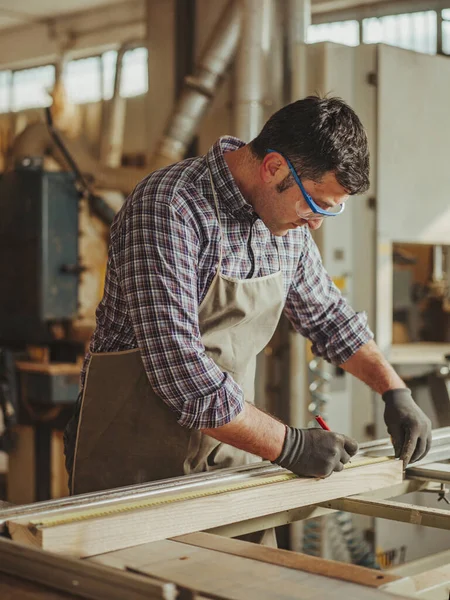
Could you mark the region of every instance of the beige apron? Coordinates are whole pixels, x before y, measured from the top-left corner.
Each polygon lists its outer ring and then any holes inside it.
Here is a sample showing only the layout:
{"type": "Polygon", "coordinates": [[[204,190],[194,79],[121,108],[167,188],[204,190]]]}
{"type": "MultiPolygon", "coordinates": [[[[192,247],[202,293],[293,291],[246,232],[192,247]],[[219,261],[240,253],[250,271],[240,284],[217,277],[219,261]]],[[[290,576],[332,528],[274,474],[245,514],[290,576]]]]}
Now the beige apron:
{"type": "MultiPolygon", "coordinates": [[[[88,364],[78,426],[71,489],[74,494],[85,493],[199,472],[257,462],[260,458],[213,439],[197,430],[184,428],[178,424],[176,415],[152,389],[145,371],[139,349],[107,353],[93,353],[88,364]]],[[[229,373],[243,390],[245,401],[254,402],[254,388],[256,356],[267,345],[277,326],[284,304],[283,281],[281,270],[269,276],[240,280],[221,274],[222,240],[217,274],[199,308],[199,322],[202,339],[207,355],[225,372],[229,373]]],[[[222,233],[217,197],[211,177],[219,226],[222,233]]]]}

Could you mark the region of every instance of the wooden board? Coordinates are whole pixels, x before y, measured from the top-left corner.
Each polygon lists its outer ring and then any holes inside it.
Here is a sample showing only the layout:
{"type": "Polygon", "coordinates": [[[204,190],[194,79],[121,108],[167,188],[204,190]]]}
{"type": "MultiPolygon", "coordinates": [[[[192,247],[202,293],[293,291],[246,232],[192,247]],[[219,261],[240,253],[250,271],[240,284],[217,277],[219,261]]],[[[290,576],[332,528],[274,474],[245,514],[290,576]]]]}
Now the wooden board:
{"type": "Polygon", "coordinates": [[[64,431],[52,430],[51,449],[51,498],[54,499],[69,496],[68,481],[68,475],[65,467],[64,444],[63,438],[64,434],[64,431]]]}
{"type": "Polygon", "coordinates": [[[7,474],[8,470],[8,456],[6,452],[0,451],[0,475],[2,475],[7,474]]]}
{"type": "Polygon", "coordinates": [[[398,598],[375,589],[346,581],[339,580],[273,564],[260,559],[256,560],[169,540],[164,540],[91,558],[90,560],[118,568],[124,568],[159,579],[172,582],[180,587],[215,599],[240,600],[324,600],[384,600],[398,598]]]}
{"type": "Polygon", "coordinates": [[[397,594],[404,594],[413,597],[440,599],[448,599],[450,592],[450,566],[449,564],[408,577],[403,578],[395,582],[388,583],[383,590],[397,594]],[[429,594],[425,595],[429,590],[429,594]]]}
{"type": "Polygon", "coordinates": [[[35,494],[36,486],[35,459],[35,434],[33,426],[16,425],[13,430],[16,437],[14,446],[9,453],[8,464],[7,487],[7,500],[14,504],[29,504],[36,500],[35,494]]]}
{"type": "MultiPolygon", "coordinates": [[[[35,430],[33,426],[18,425],[13,428],[16,436],[16,442],[9,455],[7,479],[7,501],[18,505],[36,502],[36,479],[38,475],[36,471],[36,459],[35,430]]],[[[50,490],[52,498],[59,498],[69,495],[67,473],[65,467],[65,460],[63,446],[63,431],[51,430],[51,452],[50,465],[51,481],[50,490]]]]}
{"type": "MultiPolygon", "coordinates": [[[[102,565],[84,562],[71,558],[56,556],[34,548],[26,548],[4,538],[0,538],[0,580],[4,573],[48,586],[54,589],[72,593],[79,597],[95,600],[124,600],[175,600],[177,593],[174,585],[110,569],[102,565]]],[[[23,598],[19,595],[16,600],[23,598]]],[[[50,595],[45,597],[54,598],[50,595]]]]}
{"type": "Polygon", "coordinates": [[[54,590],[46,586],[24,580],[20,578],[7,575],[3,573],[0,578],[0,598],[3,600],[79,600],[80,596],[54,590]]]}
{"type": "Polygon", "coordinates": [[[173,538],[172,540],[194,546],[196,546],[264,562],[319,575],[325,576],[340,580],[349,581],[376,588],[399,579],[400,577],[376,570],[355,565],[321,558],[291,551],[273,548],[247,542],[201,532],[173,538]]]}
{"type": "Polygon", "coordinates": [[[76,515],[73,511],[71,522],[47,526],[31,522],[26,518],[12,520],[8,524],[9,532],[14,540],[49,550],[83,557],[206,529],[295,508],[393,485],[402,481],[403,476],[402,463],[397,460],[387,460],[381,463],[358,465],[356,460],[352,467],[325,479],[296,478],[287,481],[164,504],[77,521],[73,519],[76,515]]]}

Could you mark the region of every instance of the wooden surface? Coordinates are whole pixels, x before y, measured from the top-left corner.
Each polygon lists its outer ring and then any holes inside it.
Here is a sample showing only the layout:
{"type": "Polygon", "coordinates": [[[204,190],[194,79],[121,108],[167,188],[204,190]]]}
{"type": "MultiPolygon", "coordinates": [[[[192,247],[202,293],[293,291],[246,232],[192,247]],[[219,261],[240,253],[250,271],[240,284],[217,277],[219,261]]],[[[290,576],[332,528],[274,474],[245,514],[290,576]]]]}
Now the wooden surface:
{"type": "Polygon", "coordinates": [[[450,564],[450,549],[437,553],[428,555],[406,563],[389,568],[389,573],[402,577],[409,577],[450,564]]]}
{"type": "Polygon", "coordinates": [[[450,563],[428,571],[400,579],[397,581],[386,584],[384,590],[398,594],[403,594],[415,597],[426,598],[432,598],[436,600],[449,598],[450,594],[450,563]]]}
{"type": "Polygon", "coordinates": [[[312,505],[264,516],[226,525],[205,530],[208,533],[228,537],[236,537],[271,528],[293,523],[304,520],[316,518],[334,513],[335,511],[312,505]]]}
{"type": "Polygon", "coordinates": [[[16,441],[12,449],[9,454],[8,465],[7,488],[7,500],[14,504],[27,504],[35,501],[36,478],[35,467],[35,438],[34,427],[19,425],[14,427],[14,431],[16,435],[16,441]]]}
{"type": "Polygon", "coordinates": [[[68,477],[65,465],[64,446],[63,437],[64,431],[52,430],[51,449],[51,498],[59,498],[69,496],[68,481],[68,477]]]}
{"type": "Polygon", "coordinates": [[[400,577],[372,569],[320,558],[286,550],[278,549],[200,532],[177,537],[172,540],[190,545],[251,559],[306,572],[361,584],[365,586],[377,588],[387,583],[398,580],[400,577]]]}
{"type": "Polygon", "coordinates": [[[15,577],[2,573],[0,577],[0,596],[1,600],[79,600],[79,597],[72,594],[54,590],[46,586],[39,584],[27,581],[18,577],[15,577]]]}
{"type": "MultiPolygon", "coordinates": [[[[7,478],[7,500],[14,504],[28,504],[36,501],[36,478],[38,474],[35,471],[36,450],[35,445],[35,432],[32,426],[17,425],[13,428],[16,435],[16,442],[9,455],[7,478]]],[[[51,437],[51,461],[50,468],[51,474],[50,491],[52,499],[68,496],[68,479],[65,467],[65,461],[63,447],[63,432],[56,430],[52,430],[51,437]]]]}
{"type": "Polygon", "coordinates": [[[6,452],[4,452],[0,451],[0,474],[6,474],[8,470],[8,456],[6,452]]]}
{"type": "MultiPolygon", "coordinates": [[[[347,469],[326,479],[295,478],[288,481],[192,499],[168,503],[142,509],[115,513],[111,515],[70,522],[52,526],[45,526],[31,523],[25,518],[13,520],[7,525],[13,539],[52,551],[83,557],[193,532],[321,502],[334,498],[361,493],[401,482],[403,477],[401,461],[388,460],[381,463],[358,466],[356,460],[351,469],[347,469]]],[[[72,512],[72,518],[77,514],[72,512]]]]}
{"type": "Polygon", "coordinates": [[[413,582],[416,592],[422,591],[438,585],[447,585],[449,594],[450,596],[450,564],[438,567],[429,571],[412,576],[409,579],[413,582]]]}
{"type": "Polygon", "coordinates": [[[346,581],[338,580],[262,561],[197,547],[191,545],[170,540],[163,540],[94,557],[89,560],[120,568],[124,568],[163,580],[172,581],[181,587],[216,599],[241,600],[340,600],[384,600],[398,598],[375,589],[346,581]]]}
{"type": "Polygon", "coordinates": [[[390,351],[388,358],[391,363],[395,365],[417,365],[430,364],[435,365],[448,364],[444,356],[450,353],[450,344],[446,344],[427,342],[416,342],[418,343],[400,344],[393,344],[390,351]]]}
{"type": "Polygon", "coordinates": [[[48,586],[54,589],[74,593],[79,596],[93,600],[176,600],[176,590],[174,585],[134,575],[128,574],[99,565],[78,560],[54,555],[35,548],[27,548],[4,538],[0,538],[0,581],[5,574],[48,586]]]}

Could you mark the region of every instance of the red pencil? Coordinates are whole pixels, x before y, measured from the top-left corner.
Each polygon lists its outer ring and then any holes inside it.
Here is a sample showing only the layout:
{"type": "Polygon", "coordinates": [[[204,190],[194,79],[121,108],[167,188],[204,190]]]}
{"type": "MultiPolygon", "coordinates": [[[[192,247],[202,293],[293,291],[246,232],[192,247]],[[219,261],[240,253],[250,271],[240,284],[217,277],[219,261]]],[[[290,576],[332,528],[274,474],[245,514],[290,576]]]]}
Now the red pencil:
{"type": "Polygon", "coordinates": [[[330,431],[330,428],[323,418],[319,416],[316,416],[315,419],[323,430],[330,431]]]}

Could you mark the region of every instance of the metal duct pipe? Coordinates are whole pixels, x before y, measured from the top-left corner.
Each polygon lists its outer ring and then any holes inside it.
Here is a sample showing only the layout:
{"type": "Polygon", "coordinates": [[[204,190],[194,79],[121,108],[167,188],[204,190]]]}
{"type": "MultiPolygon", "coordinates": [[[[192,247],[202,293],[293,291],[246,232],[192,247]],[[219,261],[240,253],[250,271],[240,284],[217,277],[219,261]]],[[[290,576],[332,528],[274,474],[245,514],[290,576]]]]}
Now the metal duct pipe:
{"type": "MultiPolygon", "coordinates": [[[[251,141],[260,131],[263,125],[266,94],[267,68],[267,61],[270,49],[272,17],[272,0],[241,0],[240,4],[242,8],[242,33],[235,64],[235,81],[236,87],[234,109],[234,134],[245,142],[251,141]]],[[[274,383],[267,378],[274,374],[275,365],[273,356],[269,357],[263,352],[258,355],[256,363],[256,389],[257,407],[268,407],[269,385],[274,383]]]]}
{"type": "Polygon", "coordinates": [[[123,65],[123,59],[127,50],[134,46],[134,44],[126,43],[118,50],[114,83],[114,90],[109,109],[107,130],[103,139],[104,143],[102,150],[101,162],[106,166],[114,168],[119,167],[121,163],[125,125],[126,111],[126,99],[121,96],[120,92],[122,79],[123,65]]]}
{"type": "Polygon", "coordinates": [[[240,2],[236,0],[231,0],[218,20],[218,23],[211,36],[192,76],[187,76],[184,81],[184,86],[174,112],[164,133],[150,162],[150,170],[155,170],[182,159],[187,148],[191,142],[199,124],[214,95],[219,84],[237,49],[241,26],[241,17],[240,2]]]}
{"type": "Polygon", "coordinates": [[[291,80],[290,101],[295,101],[305,96],[307,92],[307,71],[306,48],[308,29],[311,23],[311,0],[288,0],[287,28],[288,34],[288,64],[291,80]]]}
{"type": "Polygon", "coordinates": [[[444,261],[444,257],[443,246],[439,245],[435,245],[437,246],[433,246],[433,273],[432,278],[434,282],[441,282],[444,278],[444,267],[443,269],[444,261]]]}
{"type": "MultiPolygon", "coordinates": [[[[307,33],[311,20],[311,7],[310,0],[288,0],[286,15],[287,45],[287,69],[289,73],[290,84],[287,93],[289,102],[295,101],[305,96],[307,91],[306,54],[306,45],[307,33]]],[[[308,406],[310,402],[309,377],[310,352],[307,346],[307,341],[293,330],[289,338],[290,362],[290,380],[289,391],[290,425],[304,428],[311,416],[308,412],[308,406]]],[[[296,547],[301,547],[300,541],[302,532],[292,533],[293,539],[297,536],[296,547]]]]}
{"type": "MultiPolygon", "coordinates": [[[[305,46],[308,28],[311,22],[311,5],[310,0],[288,0],[286,15],[286,26],[288,37],[287,57],[290,80],[289,101],[295,101],[306,95],[306,57],[305,46]]],[[[309,361],[306,340],[293,331],[290,338],[291,361],[290,368],[291,374],[290,397],[290,404],[291,424],[298,426],[304,426],[307,418],[307,406],[305,406],[305,399],[309,398],[307,365],[309,361]],[[303,375],[300,382],[297,373],[300,369],[303,375]]]]}
{"type": "Polygon", "coordinates": [[[241,0],[243,12],[242,35],[236,62],[236,89],[235,112],[235,131],[237,136],[247,142],[254,138],[259,132],[263,124],[264,118],[264,108],[266,75],[265,70],[267,56],[269,49],[267,44],[270,16],[271,0],[241,0]]]}

